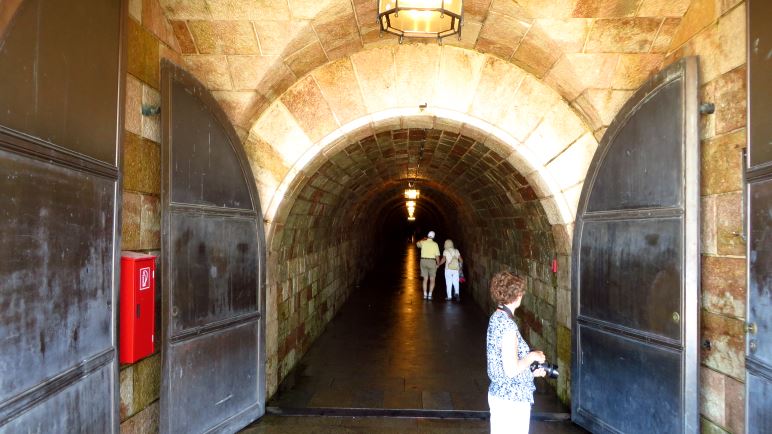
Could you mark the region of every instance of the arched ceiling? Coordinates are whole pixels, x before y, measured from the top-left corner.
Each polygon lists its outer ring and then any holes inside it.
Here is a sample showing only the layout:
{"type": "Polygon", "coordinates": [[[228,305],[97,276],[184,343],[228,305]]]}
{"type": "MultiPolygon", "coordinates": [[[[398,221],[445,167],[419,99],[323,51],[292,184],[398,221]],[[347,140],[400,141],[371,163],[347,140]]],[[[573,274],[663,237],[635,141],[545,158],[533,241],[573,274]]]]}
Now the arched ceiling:
{"type": "Polygon", "coordinates": [[[339,236],[328,232],[371,229],[384,214],[404,206],[403,191],[412,180],[422,192],[417,215],[425,212],[436,219],[437,210],[452,210],[453,216],[446,218],[446,222],[460,221],[469,226],[491,224],[497,221],[512,220],[513,226],[524,229],[536,224],[542,231],[547,221],[542,204],[529,182],[507,161],[489,146],[458,133],[433,129],[414,128],[385,131],[360,139],[319,158],[319,166],[308,176],[297,176],[272,225],[271,248],[274,252],[293,243],[299,232],[304,234],[311,230],[327,232],[315,235],[316,240],[335,239],[339,236]],[[528,216],[541,216],[534,220],[528,216]]]}
{"type": "MultiPolygon", "coordinates": [[[[516,64],[551,86],[583,113],[595,130],[609,123],[609,112],[613,113],[652,71],[660,67],[667,52],[681,43],[676,31],[691,0],[466,0],[464,6],[464,25],[461,39],[447,38],[444,43],[490,54],[516,64]]],[[[378,35],[375,0],[160,0],[190,69],[208,85],[242,132],[248,131],[263,109],[303,76],[324,64],[372,47],[398,44],[394,35],[378,35]]]]}

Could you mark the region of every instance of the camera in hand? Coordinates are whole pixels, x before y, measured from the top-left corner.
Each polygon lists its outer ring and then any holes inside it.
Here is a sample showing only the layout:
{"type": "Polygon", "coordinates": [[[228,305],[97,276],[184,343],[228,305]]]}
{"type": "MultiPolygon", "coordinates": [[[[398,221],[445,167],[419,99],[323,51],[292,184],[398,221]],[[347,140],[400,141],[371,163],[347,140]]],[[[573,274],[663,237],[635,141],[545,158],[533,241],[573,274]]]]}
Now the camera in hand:
{"type": "Polygon", "coordinates": [[[538,369],[544,369],[547,377],[550,378],[557,378],[559,375],[558,366],[546,362],[544,363],[534,362],[530,365],[530,369],[532,372],[538,369]]]}

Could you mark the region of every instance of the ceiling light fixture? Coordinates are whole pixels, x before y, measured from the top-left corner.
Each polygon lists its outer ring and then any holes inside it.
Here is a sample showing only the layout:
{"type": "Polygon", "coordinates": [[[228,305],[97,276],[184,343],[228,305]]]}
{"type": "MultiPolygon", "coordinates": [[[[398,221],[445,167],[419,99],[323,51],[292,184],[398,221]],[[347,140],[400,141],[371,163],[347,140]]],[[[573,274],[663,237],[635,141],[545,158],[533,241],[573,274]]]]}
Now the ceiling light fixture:
{"type": "Polygon", "coordinates": [[[440,45],[443,38],[456,34],[461,38],[461,29],[463,21],[463,0],[378,0],[378,20],[381,32],[387,32],[399,36],[399,43],[403,42],[404,37],[436,38],[440,45]]]}
{"type": "Polygon", "coordinates": [[[408,212],[408,216],[413,218],[416,207],[416,202],[414,201],[408,201],[407,200],[406,205],[408,212]]]}

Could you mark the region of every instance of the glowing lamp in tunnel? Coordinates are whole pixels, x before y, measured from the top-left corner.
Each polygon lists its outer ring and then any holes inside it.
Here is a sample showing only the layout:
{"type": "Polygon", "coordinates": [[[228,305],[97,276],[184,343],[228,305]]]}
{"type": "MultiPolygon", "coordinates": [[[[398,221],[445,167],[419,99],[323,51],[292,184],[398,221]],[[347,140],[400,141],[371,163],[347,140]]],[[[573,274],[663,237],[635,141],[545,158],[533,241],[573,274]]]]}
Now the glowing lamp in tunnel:
{"type": "Polygon", "coordinates": [[[413,217],[414,215],[416,204],[416,202],[414,201],[407,201],[406,204],[407,210],[408,208],[408,213],[409,217],[413,217]]]}
{"type": "Polygon", "coordinates": [[[420,195],[420,191],[416,189],[406,189],[404,194],[406,199],[413,200],[414,200],[418,199],[420,195]]]}
{"type": "Polygon", "coordinates": [[[457,34],[460,40],[461,34],[463,7],[463,0],[378,0],[378,18],[380,30],[397,35],[401,44],[404,37],[436,38],[440,43],[442,38],[457,34]]]}

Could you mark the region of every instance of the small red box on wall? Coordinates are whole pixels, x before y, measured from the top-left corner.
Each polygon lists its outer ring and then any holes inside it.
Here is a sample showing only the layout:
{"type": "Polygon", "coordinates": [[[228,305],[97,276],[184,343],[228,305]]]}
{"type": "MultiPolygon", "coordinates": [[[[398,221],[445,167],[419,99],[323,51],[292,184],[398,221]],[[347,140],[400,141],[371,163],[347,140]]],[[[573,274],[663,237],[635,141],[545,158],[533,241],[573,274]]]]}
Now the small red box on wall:
{"type": "Polygon", "coordinates": [[[119,342],[120,347],[119,358],[120,363],[133,363],[153,353],[154,349],[155,277],[155,256],[146,254],[131,252],[122,252],[121,262],[120,317],[119,342]]]}

